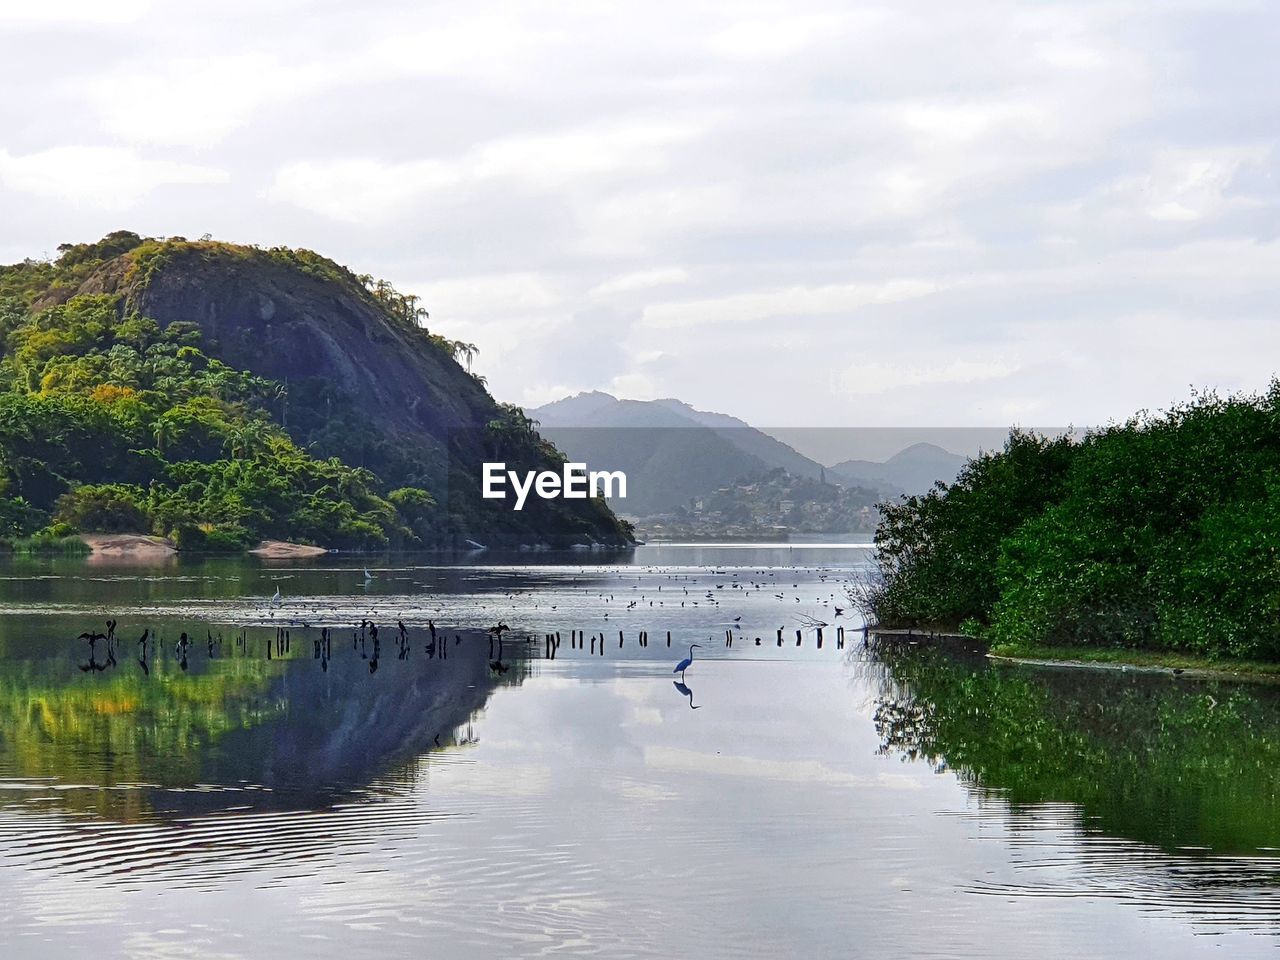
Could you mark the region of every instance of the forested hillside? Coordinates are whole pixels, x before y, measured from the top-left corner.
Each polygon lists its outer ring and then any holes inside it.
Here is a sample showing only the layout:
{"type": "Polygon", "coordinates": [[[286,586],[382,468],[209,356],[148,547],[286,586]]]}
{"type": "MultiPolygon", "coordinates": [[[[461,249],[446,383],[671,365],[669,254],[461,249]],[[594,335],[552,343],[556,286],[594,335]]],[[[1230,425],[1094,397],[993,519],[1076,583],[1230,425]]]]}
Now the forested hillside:
{"type": "Polygon", "coordinates": [[[165,535],[187,548],[237,548],[269,536],[348,548],[455,546],[467,537],[497,544],[628,543],[629,534],[601,501],[538,501],[520,514],[479,498],[480,462],[498,458],[527,469],[543,469],[562,460],[518,408],[498,404],[456,358],[475,349],[429,333],[417,300],[309,251],[241,246],[210,241],[152,240],[119,231],[97,243],[62,246],[58,259],[0,266],[0,536],[51,539],[77,531],[127,531],[165,535]]]}

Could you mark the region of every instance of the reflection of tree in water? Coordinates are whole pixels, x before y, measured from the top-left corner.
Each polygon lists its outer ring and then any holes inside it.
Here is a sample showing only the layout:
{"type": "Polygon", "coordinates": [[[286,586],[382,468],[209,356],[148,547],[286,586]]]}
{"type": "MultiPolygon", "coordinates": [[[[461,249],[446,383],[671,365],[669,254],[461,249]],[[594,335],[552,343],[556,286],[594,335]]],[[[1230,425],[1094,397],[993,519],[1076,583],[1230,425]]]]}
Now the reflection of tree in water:
{"type": "Polygon", "coordinates": [[[948,655],[934,648],[881,640],[873,651],[882,673],[875,720],[883,751],[949,769],[982,794],[994,793],[1013,807],[1060,802],[1077,805],[1088,829],[1170,850],[1192,847],[1219,854],[1253,854],[1280,846],[1280,692],[1273,687],[1118,671],[1033,669],[990,663],[979,657],[948,655]]]}

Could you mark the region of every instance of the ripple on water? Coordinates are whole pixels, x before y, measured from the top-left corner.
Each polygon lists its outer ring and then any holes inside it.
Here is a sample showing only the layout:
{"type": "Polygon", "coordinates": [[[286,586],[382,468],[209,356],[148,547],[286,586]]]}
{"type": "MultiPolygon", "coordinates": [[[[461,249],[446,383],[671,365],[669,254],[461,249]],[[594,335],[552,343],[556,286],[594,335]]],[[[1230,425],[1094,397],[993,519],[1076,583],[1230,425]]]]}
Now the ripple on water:
{"type": "Polygon", "coordinates": [[[1091,828],[1075,805],[1050,803],[1011,807],[1001,800],[987,801],[970,810],[947,815],[980,828],[969,834],[972,842],[999,843],[1012,852],[1004,876],[977,879],[962,886],[973,895],[1020,899],[1104,899],[1130,904],[1146,912],[1171,913],[1198,924],[1224,925],[1280,936],[1280,858],[1265,850],[1253,855],[1226,855],[1195,848],[1159,849],[1136,841],[1105,835],[1091,828]]]}

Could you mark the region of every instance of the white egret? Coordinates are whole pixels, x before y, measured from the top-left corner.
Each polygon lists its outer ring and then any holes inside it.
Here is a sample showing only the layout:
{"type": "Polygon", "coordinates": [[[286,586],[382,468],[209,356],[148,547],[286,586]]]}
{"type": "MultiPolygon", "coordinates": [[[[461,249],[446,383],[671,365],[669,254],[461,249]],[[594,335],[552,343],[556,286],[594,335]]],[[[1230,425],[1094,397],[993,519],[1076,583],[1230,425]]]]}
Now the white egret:
{"type": "Polygon", "coordinates": [[[690,647],[689,657],[682,660],[674,668],[673,673],[680,673],[683,682],[685,670],[693,664],[693,650],[701,647],[693,643],[690,647]]]}

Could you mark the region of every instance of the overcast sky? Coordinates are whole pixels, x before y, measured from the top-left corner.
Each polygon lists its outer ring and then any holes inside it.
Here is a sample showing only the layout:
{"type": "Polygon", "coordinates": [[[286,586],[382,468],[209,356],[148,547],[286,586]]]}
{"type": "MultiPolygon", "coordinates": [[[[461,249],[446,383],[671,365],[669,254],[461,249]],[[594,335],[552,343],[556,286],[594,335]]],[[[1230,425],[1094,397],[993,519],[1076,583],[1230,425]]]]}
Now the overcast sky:
{"type": "Polygon", "coordinates": [[[1001,3],[697,2],[596,3],[254,2],[0,2],[0,261],[52,254],[58,242],[92,240],[113,229],[310,247],[425,297],[435,331],[479,344],[477,367],[498,397],[532,406],[586,388],[642,399],[670,395],[765,426],[1088,424],[1164,406],[1198,386],[1260,389],[1280,366],[1277,134],[1280,129],[1280,8],[1264,2],[1001,3]]]}

